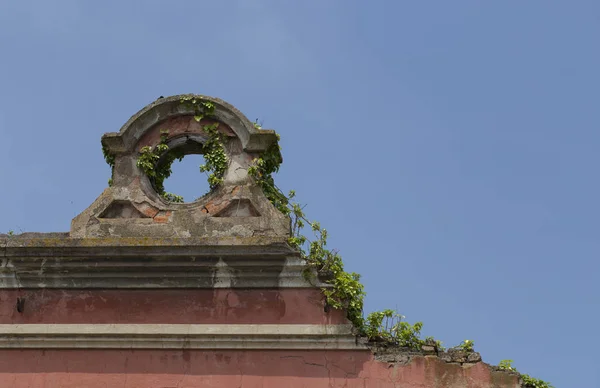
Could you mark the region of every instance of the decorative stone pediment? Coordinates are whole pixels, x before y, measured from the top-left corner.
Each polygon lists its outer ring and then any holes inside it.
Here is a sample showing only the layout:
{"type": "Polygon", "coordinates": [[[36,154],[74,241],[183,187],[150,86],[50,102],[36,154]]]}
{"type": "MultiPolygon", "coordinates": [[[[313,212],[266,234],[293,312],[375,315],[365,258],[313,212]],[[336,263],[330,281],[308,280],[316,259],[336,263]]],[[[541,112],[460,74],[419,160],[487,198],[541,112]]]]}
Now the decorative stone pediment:
{"type": "MultiPolygon", "coordinates": [[[[180,95],[159,99],[145,107],[129,119],[119,132],[106,133],[102,138],[103,149],[114,161],[111,185],[84,211],[73,220],[70,233],[72,238],[97,237],[167,237],[171,238],[206,237],[232,237],[278,236],[285,240],[290,232],[289,218],[277,211],[247,172],[254,159],[278,141],[274,131],[259,129],[233,106],[219,99],[205,96],[189,95],[180,95]],[[209,137],[204,127],[216,124],[228,163],[221,182],[208,193],[198,193],[199,198],[190,203],[177,203],[167,200],[158,190],[154,180],[137,164],[144,147],[154,149],[160,144],[166,145],[169,150],[176,150],[178,155],[201,154],[209,137]],[[192,104],[186,103],[193,100],[211,104],[213,108],[210,114],[200,116],[192,104]]],[[[157,166],[165,159],[164,153],[158,157],[157,166]]],[[[205,179],[201,173],[196,179],[205,179]]]]}

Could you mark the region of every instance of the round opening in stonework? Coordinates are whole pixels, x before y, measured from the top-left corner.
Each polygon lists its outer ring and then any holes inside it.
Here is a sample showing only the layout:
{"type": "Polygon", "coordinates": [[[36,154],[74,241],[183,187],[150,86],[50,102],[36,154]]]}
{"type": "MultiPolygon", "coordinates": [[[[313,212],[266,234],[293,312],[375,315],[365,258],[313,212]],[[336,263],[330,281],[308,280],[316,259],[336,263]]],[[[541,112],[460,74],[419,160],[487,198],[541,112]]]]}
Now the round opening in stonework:
{"type": "MultiPolygon", "coordinates": [[[[200,172],[200,167],[207,164],[204,157],[201,153],[185,154],[181,159],[176,159],[172,162],[170,175],[164,179],[163,184],[165,195],[163,195],[163,199],[174,198],[180,198],[182,202],[187,203],[192,202],[202,197],[210,191],[210,187],[208,183],[208,172],[200,172]]],[[[153,181],[153,188],[158,192],[153,181]]]]}
{"type": "Polygon", "coordinates": [[[230,159],[227,151],[229,140],[235,136],[232,130],[226,125],[218,121],[206,119],[197,120],[194,116],[179,116],[167,120],[155,126],[145,133],[138,143],[138,154],[137,165],[146,175],[155,191],[163,200],[173,203],[192,202],[220,186],[223,181],[228,168],[230,159]]]}

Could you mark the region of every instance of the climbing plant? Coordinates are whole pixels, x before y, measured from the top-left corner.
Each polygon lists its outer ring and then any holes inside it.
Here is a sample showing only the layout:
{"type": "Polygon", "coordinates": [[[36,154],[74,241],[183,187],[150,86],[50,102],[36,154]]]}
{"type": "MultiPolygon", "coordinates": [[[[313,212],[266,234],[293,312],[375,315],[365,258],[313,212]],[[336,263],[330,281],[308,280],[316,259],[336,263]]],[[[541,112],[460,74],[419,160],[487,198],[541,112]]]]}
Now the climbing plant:
{"type": "MultiPolygon", "coordinates": [[[[359,274],[346,272],[341,257],[338,252],[327,248],[327,229],[321,228],[320,223],[308,220],[301,205],[293,200],[295,196],[295,192],[291,190],[287,196],[275,184],[273,174],[278,171],[282,161],[279,144],[275,142],[257,158],[253,162],[248,171],[262,189],[266,196],[276,208],[284,214],[291,217],[292,223],[292,232],[288,242],[293,247],[299,250],[302,258],[307,262],[309,271],[304,272],[308,274],[315,272],[324,277],[325,281],[329,286],[322,289],[328,306],[339,309],[345,308],[349,319],[358,330],[360,334],[365,334],[365,328],[363,310],[365,292],[359,274]],[[312,240],[302,233],[307,224],[313,232],[312,240]]],[[[255,127],[260,128],[256,123],[255,127]]]]}
{"type": "MultiPolygon", "coordinates": [[[[365,292],[358,273],[345,271],[342,259],[338,252],[327,247],[328,232],[317,222],[309,220],[304,213],[304,207],[294,200],[296,192],[290,191],[287,195],[275,184],[273,174],[279,171],[282,160],[279,143],[276,142],[254,159],[248,170],[249,174],[262,189],[265,195],[278,210],[291,218],[291,235],[287,242],[299,251],[301,256],[307,263],[305,274],[308,278],[315,272],[324,279],[327,286],[322,289],[327,305],[337,309],[345,309],[348,317],[360,334],[371,339],[382,339],[405,347],[418,348],[425,343],[420,337],[421,321],[411,325],[403,320],[401,316],[392,310],[386,310],[369,314],[365,320],[363,312],[365,292]],[[304,234],[305,227],[311,227],[312,239],[304,234]]],[[[427,340],[441,347],[441,343],[429,337],[427,340]]],[[[260,125],[254,123],[255,128],[260,129],[260,125]]],[[[277,140],[281,139],[277,133],[277,140]]]]}
{"type": "MultiPolygon", "coordinates": [[[[323,275],[328,286],[322,289],[328,306],[339,309],[346,309],[348,319],[353,323],[359,334],[371,340],[377,340],[420,351],[424,345],[434,346],[439,352],[445,350],[441,342],[431,337],[421,338],[422,321],[411,324],[403,320],[405,317],[390,309],[372,312],[364,319],[363,311],[365,292],[359,274],[346,272],[341,257],[338,252],[327,247],[328,232],[319,223],[308,219],[303,211],[304,207],[294,200],[296,193],[292,190],[286,195],[274,182],[273,174],[279,171],[282,160],[280,147],[277,142],[255,158],[248,170],[249,174],[262,189],[265,195],[278,210],[291,218],[291,237],[287,240],[291,246],[299,250],[301,256],[307,263],[306,277],[310,278],[312,273],[323,275]],[[305,227],[312,229],[312,239],[303,234],[305,227]]],[[[522,375],[526,386],[532,388],[553,388],[548,383],[522,375]]],[[[455,348],[469,353],[474,352],[474,340],[465,340],[455,348]]],[[[260,125],[254,123],[255,128],[261,129],[260,125]]],[[[281,137],[277,133],[277,141],[281,137]]]]}
{"type": "MultiPolygon", "coordinates": [[[[214,123],[201,126],[208,138],[203,144],[203,155],[206,163],[200,166],[200,172],[208,172],[208,182],[211,189],[215,189],[222,182],[228,166],[228,159],[226,154],[224,145],[226,140],[225,135],[218,131],[218,123],[214,123]]],[[[194,111],[194,119],[198,122],[205,118],[209,118],[214,117],[215,106],[213,102],[198,97],[198,96],[191,95],[185,96],[180,99],[181,104],[194,111]]]]}
{"type": "MultiPolygon", "coordinates": [[[[314,281],[316,276],[328,286],[322,288],[327,306],[338,309],[345,309],[348,317],[360,335],[366,337],[370,340],[381,341],[420,351],[423,345],[432,345],[440,351],[444,350],[441,342],[431,337],[421,338],[422,321],[411,325],[396,311],[388,309],[369,313],[365,319],[363,314],[364,300],[366,294],[358,273],[345,271],[342,259],[338,251],[327,248],[328,232],[318,222],[309,220],[304,213],[304,207],[295,200],[295,191],[291,191],[286,195],[275,183],[273,174],[277,173],[283,160],[278,142],[275,142],[254,159],[247,172],[262,189],[267,199],[282,213],[291,218],[291,234],[287,242],[298,251],[307,264],[304,274],[307,279],[314,281]],[[303,233],[307,227],[312,231],[312,238],[303,233]]],[[[147,146],[141,148],[137,164],[154,183],[159,194],[167,200],[174,202],[184,202],[182,197],[164,191],[164,180],[170,176],[172,163],[183,158],[184,154],[176,149],[170,150],[167,143],[168,131],[161,131],[160,142],[154,147],[147,146]]],[[[228,165],[225,147],[226,138],[218,129],[218,123],[201,126],[208,138],[203,145],[203,153],[206,163],[200,166],[200,171],[209,173],[208,180],[211,190],[221,184],[228,165]]],[[[181,98],[180,103],[194,112],[194,118],[198,123],[205,118],[214,117],[215,104],[198,96],[190,95],[181,98]]],[[[525,387],[534,388],[553,388],[549,383],[521,374],[525,387]]],[[[466,340],[454,348],[469,352],[474,352],[474,341],[466,340]]],[[[103,145],[103,151],[106,162],[114,169],[115,159],[103,145]]],[[[499,364],[499,369],[517,372],[507,359],[499,364]]],[[[255,121],[254,128],[261,129],[260,125],[255,121]]],[[[276,133],[276,139],[280,141],[280,136],[276,133]]]]}
{"type": "Polygon", "coordinates": [[[529,388],[554,388],[550,383],[530,376],[529,375],[518,372],[516,368],[512,364],[513,360],[501,360],[498,366],[499,369],[514,372],[519,373],[523,381],[524,387],[529,388]]]}
{"type": "Polygon", "coordinates": [[[164,180],[170,176],[172,164],[175,160],[182,160],[185,155],[180,150],[174,149],[169,149],[167,142],[169,133],[168,130],[161,130],[160,135],[160,143],[153,147],[149,146],[145,146],[140,149],[140,154],[136,163],[153,182],[156,190],[165,200],[172,202],[183,202],[183,197],[170,193],[166,192],[164,186],[164,180]],[[164,159],[162,163],[158,163],[162,156],[164,159]]]}
{"type": "Polygon", "coordinates": [[[292,234],[288,241],[291,246],[299,250],[302,257],[307,263],[309,268],[324,276],[330,287],[322,288],[327,304],[334,308],[346,308],[348,318],[360,332],[364,333],[363,307],[365,294],[364,287],[360,281],[360,275],[354,272],[350,273],[345,271],[341,256],[335,251],[327,248],[327,230],[322,228],[319,223],[308,220],[301,205],[293,200],[295,192],[291,190],[287,196],[275,185],[273,174],[278,171],[282,161],[279,144],[275,142],[257,158],[253,162],[248,171],[262,189],[265,195],[278,210],[292,218],[292,234]],[[302,234],[306,225],[309,225],[313,233],[313,240],[302,234]]]}
{"type": "Polygon", "coordinates": [[[115,155],[111,154],[108,149],[103,143],[102,146],[102,150],[104,158],[106,162],[111,168],[111,178],[109,178],[108,183],[109,186],[112,186],[113,182],[113,181],[112,177],[114,172],[115,158],[116,160],[115,155]]]}
{"type": "Polygon", "coordinates": [[[208,176],[208,182],[211,189],[216,188],[219,184],[223,182],[223,178],[227,168],[227,157],[223,145],[222,135],[218,130],[218,123],[213,123],[215,124],[202,126],[204,131],[208,136],[208,138],[203,145],[203,153],[206,163],[200,166],[200,172],[211,172],[208,176]]]}
{"type": "MultiPolygon", "coordinates": [[[[172,173],[172,165],[175,160],[181,161],[185,155],[182,151],[176,149],[170,149],[167,143],[169,134],[168,130],[161,130],[159,143],[155,147],[147,146],[142,147],[136,163],[153,182],[158,194],[168,201],[173,202],[183,202],[183,197],[165,191],[164,182],[172,173]]],[[[217,188],[223,181],[228,165],[228,159],[225,149],[226,137],[218,129],[219,122],[215,123],[202,125],[202,129],[207,137],[202,146],[202,150],[205,161],[199,168],[200,172],[207,173],[210,190],[217,188]]],[[[193,112],[195,121],[200,122],[205,118],[210,118],[214,117],[215,106],[213,102],[191,95],[180,98],[180,103],[193,112]]],[[[103,144],[102,149],[105,160],[114,172],[115,156],[110,153],[103,144]]],[[[112,186],[112,177],[109,181],[109,186],[112,186]]]]}

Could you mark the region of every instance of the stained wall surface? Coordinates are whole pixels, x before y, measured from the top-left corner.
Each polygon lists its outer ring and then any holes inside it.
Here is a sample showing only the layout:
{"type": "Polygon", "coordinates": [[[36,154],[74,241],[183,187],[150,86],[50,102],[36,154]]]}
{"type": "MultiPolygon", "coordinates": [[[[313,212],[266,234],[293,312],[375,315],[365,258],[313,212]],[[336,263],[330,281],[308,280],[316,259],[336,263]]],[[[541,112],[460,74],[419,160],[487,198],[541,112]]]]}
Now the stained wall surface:
{"type": "Polygon", "coordinates": [[[206,351],[188,350],[172,351],[150,350],[45,350],[2,350],[0,354],[0,387],[27,388],[37,387],[52,388],[111,388],[115,387],[140,388],[166,388],[229,387],[258,388],[306,387],[315,388],[343,387],[352,388],[399,388],[514,388],[519,386],[517,376],[492,371],[483,363],[464,366],[449,364],[434,356],[416,357],[407,365],[391,364],[375,361],[369,351],[206,351]]]}
{"type": "Polygon", "coordinates": [[[208,96],[189,96],[162,97],[136,113],[118,132],[105,134],[102,139],[105,156],[113,168],[110,184],[89,207],[73,219],[69,233],[27,233],[17,236],[0,234],[0,388],[100,388],[293,387],[519,388],[519,377],[484,365],[478,353],[447,353],[426,345],[418,351],[377,346],[357,337],[356,328],[346,318],[346,312],[327,307],[322,289],[332,287],[331,274],[308,265],[299,251],[288,243],[291,232],[291,220],[275,206],[249,172],[255,158],[270,150],[271,158],[280,159],[277,133],[253,125],[243,114],[226,102],[208,96]],[[176,203],[164,196],[154,178],[138,166],[140,150],[160,145],[183,155],[203,152],[209,134],[204,125],[218,124],[219,138],[228,164],[219,184],[208,193],[189,203],[176,203]]]}
{"type": "MultiPolygon", "coordinates": [[[[482,362],[451,362],[435,355],[396,354],[392,362],[378,359],[369,348],[342,350],[269,349],[269,344],[242,344],[240,349],[186,349],[185,342],[180,349],[104,349],[100,348],[68,349],[30,349],[26,348],[0,349],[0,387],[88,388],[130,388],[237,387],[386,387],[511,388],[520,386],[518,376],[495,370],[482,362]]],[[[0,290],[0,325],[17,325],[21,327],[36,325],[51,327],[65,324],[88,328],[104,324],[171,324],[248,325],[255,327],[271,324],[288,325],[340,325],[348,323],[340,310],[324,310],[321,291],[313,288],[289,289],[210,289],[148,290],[8,289],[0,290]],[[20,313],[13,303],[19,297],[26,301],[20,313]]],[[[94,338],[88,336],[86,344],[94,338]]]]}

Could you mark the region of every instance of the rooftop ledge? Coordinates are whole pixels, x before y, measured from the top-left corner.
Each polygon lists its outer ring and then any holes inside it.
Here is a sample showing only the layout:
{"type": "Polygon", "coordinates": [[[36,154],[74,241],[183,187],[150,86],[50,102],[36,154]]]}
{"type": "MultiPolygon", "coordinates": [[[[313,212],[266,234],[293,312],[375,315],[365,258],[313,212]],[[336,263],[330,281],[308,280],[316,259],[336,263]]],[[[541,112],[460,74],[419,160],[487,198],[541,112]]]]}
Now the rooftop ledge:
{"type": "Polygon", "coordinates": [[[0,289],[5,288],[299,288],[328,286],[317,280],[309,281],[303,274],[307,267],[298,252],[289,246],[283,238],[265,237],[182,238],[119,238],[115,237],[70,239],[66,234],[27,234],[15,236],[0,235],[0,289]]]}
{"type": "Polygon", "coordinates": [[[275,349],[338,350],[367,350],[366,346],[358,344],[353,334],[351,325],[263,324],[224,324],[216,325],[194,324],[16,324],[0,324],[0,349],[40,348],[44,349],[61,348],[83,348],[87,349],[108,348],[117,349],[121,348],[132,349],[260,349],[271,350],[275,349]]]}
{"type": "Polygon", "coordinates": [[[261,236],[241,237],[237,236],[209,237],[187,237],[183,238],[173,237],[117,237],[119,236],[86,238],[71,238],[68,233],[23,233],[16,235],[0,234],[0,247],[5,249],[16,248],[36,247],[67,248],[86,247],[90,248],[97,247],[184,247],[192,248],[226,246],[235,247],[256,247],[260,249],[275,250],[288,255],[294,255],[298,253],[287,244],[287,238],[268,236],[261,236]]]}

